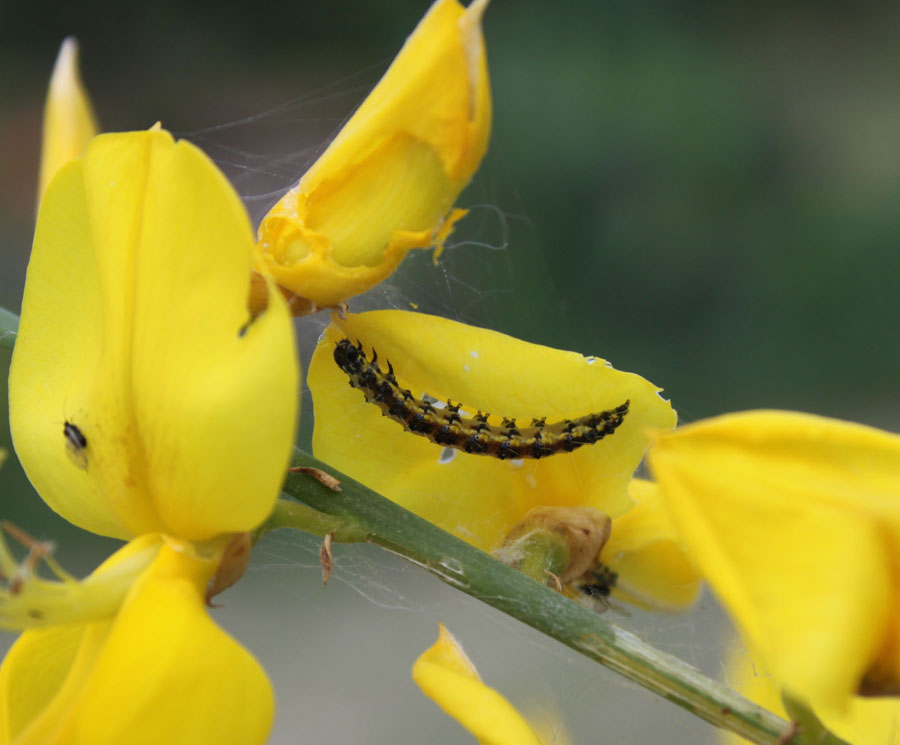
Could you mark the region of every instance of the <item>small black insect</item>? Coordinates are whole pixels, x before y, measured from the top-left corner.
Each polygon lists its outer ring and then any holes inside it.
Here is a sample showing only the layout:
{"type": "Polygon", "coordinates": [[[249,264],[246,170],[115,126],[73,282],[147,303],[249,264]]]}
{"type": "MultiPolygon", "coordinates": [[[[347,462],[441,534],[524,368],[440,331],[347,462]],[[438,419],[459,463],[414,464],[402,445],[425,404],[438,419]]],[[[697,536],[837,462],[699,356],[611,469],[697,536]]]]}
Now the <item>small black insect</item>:
{"type": "Polygon", "coordinates": [[[596,598],[605,599],[609,597],[618,579],[618,574],[605,565],[601,563],[592,573],[592,581],[579,587],[580,591],[589,597],[596,598]]]}
{"type": "Polygon", "coordinates": [[[66,442],[66,447],[67,453],[74,464],[83,470],[86,470],[88,465],[87,450],[88,442],[86,437],[78,426],[68,421],[65,421],[63,431],[66,442]]]}

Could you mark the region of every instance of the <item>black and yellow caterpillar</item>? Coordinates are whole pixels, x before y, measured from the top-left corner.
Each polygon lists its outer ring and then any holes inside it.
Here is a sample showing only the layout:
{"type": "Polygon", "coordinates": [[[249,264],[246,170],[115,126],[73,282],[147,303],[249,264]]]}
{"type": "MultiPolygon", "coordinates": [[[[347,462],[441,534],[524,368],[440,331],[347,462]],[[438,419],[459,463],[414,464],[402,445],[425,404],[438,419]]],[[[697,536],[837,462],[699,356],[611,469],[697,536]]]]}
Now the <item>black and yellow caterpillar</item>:
{"type": "Polygon", "coordinates": [[[545,417],[532,419],[529,427],[519,427],[514,419],[504,417],[501,426],[488,424],[489,414],[479,412],[473,418],[460,415],[461,404],[447,403],[446,408],[437,408],[428,400],[416,398],[409,390],[399,387],[390,361],[387,372],[380,370],[376,351],[368,360],[361,343],[354,344],[346,338],[337,343],[334,353],[335,362],[349,377],[350,385],[361,390],[367,401],[378,406],[384,415],[399,423],[408,431],[425,437],[437,444],[475,454],[492,456],[500,459],[541,458],[561,452],[570,452],[584,445],[593,444],[614,433],[623,422],[631,404],[628,400],[614,409],[548,424],[545,417]]]}

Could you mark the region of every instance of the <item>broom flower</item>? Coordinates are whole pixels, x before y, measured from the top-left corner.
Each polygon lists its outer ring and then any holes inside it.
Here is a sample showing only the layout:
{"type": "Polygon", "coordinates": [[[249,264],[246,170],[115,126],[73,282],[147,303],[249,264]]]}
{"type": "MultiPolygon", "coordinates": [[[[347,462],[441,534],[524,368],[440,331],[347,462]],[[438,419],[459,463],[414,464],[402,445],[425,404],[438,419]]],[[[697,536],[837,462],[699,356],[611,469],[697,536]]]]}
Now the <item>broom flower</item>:
{"type": "Polygon", "coordinates": [[[252,315],[247,306],[253,242],[249,222],[240,200],[214,165],[197,149],[157,128],[147,132],[102,135],[89,143],[85,156],[66,164],[54,177],[41,203],[9,379],[10,422],[14,445],[27,476],[48,505],[71,522],[93,532],[131,541],[83,583],[48,562],[47,548],[35,543],[18,571],[4,550],[3,577],[13,578],[1,594],[4,627],[25,630],[0,666],[0,743],[221,743],[251,745],[265,741],[274,711],[271,686],[254,658],[214,624],[205,607],[208,584],[223,565],[234,539],[259,525],[272,511],[290,455],[296,420],[298,375],[290,315],[279,293],[269,284],[266,309],[252,315]],[[43,580],[33,571],[36,557],[48,563],[59,581],[43,580]]]}
{"type": "Polygon", "coordinates": [[[254,265],[259,272],[273,277],[291,299],[296,314],[337,305],[388,277],[410,249],[442,246],[454,224],[465,212],[451,209],[462,189],[467,185],[486,152],[491,122],[491,101],[481,21],[488,0],[476,0],[466,9],[455,0],[436,0],[375,88],[295,187],[288,191],[261,221],[254,265]]]}
{"type": "MultiPolygon", "coordinates": [[[[563,546],[563,568],[554,573],[565,583],[576,578],[604,594],[604,586],[592,578],[579,577],[599,561],[620,578],[623,600],[674,611],[691,604],[699,591],[698,579],[650,484],[632,479],[649,441],[648,430],[674,428],[676,415],[657,387],[638,375],[617,370],[601,359],[529,343],[499,333],[432,316],[404,311],[376,311],[336,318],[326,330],[311,360],[308,376],[315,411],[314,450],[317,456],[406,508],[482,550],[496,553],[510,564],[519,564],[517,549],[507,550],[506,540],[552,524],[554,536],[591,534],[588,544],[563,546]],[[359,340],[369,370],[379,367],[382,381],[390,374],[401,396],[423,409],[427,404],[450,424],[450,432],[482,426],[472,418],[490,412],[484,422],[488,453],[465,452],[465,447],[441,447],[439,427],[431,427],[431,437],[408,431],[376,401],[368,403],[360,388],[362,373],[354,382],[336,362],[336,355],[359,340]],[[534,418],[546,420],[544,446],[556,438],[555,448],[534,458],[503,449],[510,426],[526,429],[534,418]],[[555,426],[563,421],[619,409],[606,433],[567,452],[566,431],[555,426]],[[457,414],[471,422],[461,428],[449,421],[455,413],[449,407],[459,407],[457,414]],[[543,526],[522,526],[523,520],[543,520],[543,526]]],[[[370,390],[370,398],[385,400],[382,392],[370,390]]],[[[545,570],[528,573],[543,581],[545,570]]]]}

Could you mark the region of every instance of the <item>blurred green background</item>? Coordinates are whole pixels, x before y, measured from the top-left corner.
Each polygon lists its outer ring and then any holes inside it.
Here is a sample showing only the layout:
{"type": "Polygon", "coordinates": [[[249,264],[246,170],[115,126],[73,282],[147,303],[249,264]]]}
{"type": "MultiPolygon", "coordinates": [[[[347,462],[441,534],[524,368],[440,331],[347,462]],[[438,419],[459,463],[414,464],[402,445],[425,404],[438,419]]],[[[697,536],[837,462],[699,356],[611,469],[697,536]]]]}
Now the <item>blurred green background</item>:
{"type": "MultiPolygon", "coordinates": [[[[528,340],[600,355],[663,386],[685,422],[735,408],[781,407],[839,416],[899,430],[900,218],[900,9],[892,2],[715,3],[643,1],[618,3],[495,0],[484,23],[496,106],[491,152],[460,203],[473,208],[437,270],[425,254],[412,258],[392,281],[352,307],[419,307],[508,332],[528,340]]],[[[18,311],[32,231],[42,102],[58,43],[70,33],[81,41],[84,76],[104,130],[143,129],[157,121],[204,148],[231,177],[255,219],[303,172],[374,83],[426,8],[426,2],[162,2],[129,6],[111,2],[43,4],[3,0],[0,17],[0,305],[18,311]]],[[[312,742],[319,732],[335,742],[470,742],[412,689],[406,669],[436,633],[436,620],[443,619],[460,635],[485,677],[520,703],[547,702],[579,742],[711,740],[711,732],[668,704],[642,696],[605,673],[431,580],[364,547],[338,555],[338,581],[323,594],[318,583],[314,542],[275,536],[260,546],[249,578],[228,594],[218,618],[264,660],[277,683],[280,711],[274,742],[312,742]]],[[[0,473],[2,516],[57,542],[65,565],[84,572],[109,551],[110,542],[83,536],[43,508],[12,457],[0,473]]],[[[688,619],[619,618],[715,674],[721,650],[708,640],[719,619],[711,600],[688,619]]],[[[320,320],[298,325],[308,346],[320,320]]],[[[0,368],[7,369],[9,354],[0,349],[0,368]]]]}

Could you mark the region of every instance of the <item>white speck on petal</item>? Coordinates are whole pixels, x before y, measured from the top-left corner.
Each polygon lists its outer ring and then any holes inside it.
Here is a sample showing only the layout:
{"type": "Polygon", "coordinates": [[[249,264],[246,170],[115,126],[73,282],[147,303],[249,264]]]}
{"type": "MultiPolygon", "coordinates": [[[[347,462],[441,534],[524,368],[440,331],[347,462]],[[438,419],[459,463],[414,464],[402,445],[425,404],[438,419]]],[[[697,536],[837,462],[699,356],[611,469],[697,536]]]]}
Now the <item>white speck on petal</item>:
{"type": "Polygon", "coordinates": [[[476,350],[471,350],[470,352],[470,356],[473,358],[478,358],[479,356],[479,352],[476,350]]]}
{"type": "Polygon", "coordinates": [[[525,476],[525,481],[528,486],[534,490],[537,486],[537,480],[533,473],[530,473],[525,476]]]}

